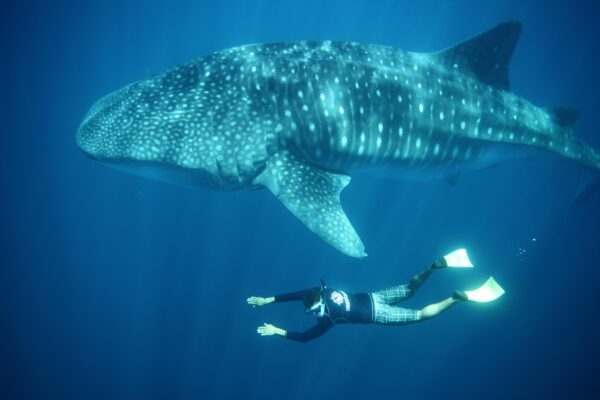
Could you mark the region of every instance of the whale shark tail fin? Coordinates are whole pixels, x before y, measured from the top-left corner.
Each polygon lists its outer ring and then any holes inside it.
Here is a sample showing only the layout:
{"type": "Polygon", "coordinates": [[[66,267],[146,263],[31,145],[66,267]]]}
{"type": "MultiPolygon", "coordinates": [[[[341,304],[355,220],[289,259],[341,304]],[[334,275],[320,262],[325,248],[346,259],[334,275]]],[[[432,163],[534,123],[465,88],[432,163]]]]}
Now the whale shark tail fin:
{"type": "Polygon", "coordinates": [[[512,56],[522,28],[521,23],[517,21],[508,21],[472,38],[434,54],[443,63],[449,68],[458,68],[470,70],[478,79],[487,84],[506,91],[510,89],[508,72],[512,56]]]}
{"type": "Polygon", "coordinates": [[[345,175],[333,173],[308,164],[303,163],[288,152],[281,152],[272,158],[263,172],[254,179],[253,184],[267,187],[285,206],[313,232],[325,241],[346,255],[357,258],[362,258],[367,256],[364,250],[364,246],[343,210],[340,201],[340,194],[343,189],[350,181],[350,177],[345,175]]]}
{"type": "Polygon", "coordinates": [[[553,118],[554,122],[562,128],[569,130],[572,130],[574,126],[580,115],[580,109],[573,107],[554,107],[550,108],[546,108],[545,111],[553,118]]]}

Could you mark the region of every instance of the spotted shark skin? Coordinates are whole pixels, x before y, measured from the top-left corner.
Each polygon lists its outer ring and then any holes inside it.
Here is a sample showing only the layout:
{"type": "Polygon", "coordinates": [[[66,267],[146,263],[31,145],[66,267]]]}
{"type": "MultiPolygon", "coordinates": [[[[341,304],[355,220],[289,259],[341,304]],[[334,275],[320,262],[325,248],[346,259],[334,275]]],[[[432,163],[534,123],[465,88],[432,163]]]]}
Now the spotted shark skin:
{"type": "Polygon", "coordinates": [[[180,66],[147,80],[134,83],[105,97],[93,105],[78,130],[77,141],[82,150],[92,158],[132,172],[190,186],[227,190],[266,187],[313,232],[343,253],[353,257],[366,257],[362,242],[342,209],[339,195],[355,171],[371,167],[393,168],[397,175],[421,179],[450,176],[460,169],[483,168],[522,153],[522,149],[538,149],[571,159],[596,169],[600,169],[600,157],[592,148],[573,136],[572,127],[578,115],[576,110],[568,108],[548,109],[537,107],[509,91],[508,68],[521,28],[519,22],[507,22],[455,46],[436,53],[417,53],[381,46],[342,42],[300,42],[248,45],[218,52],[180,66]]]}

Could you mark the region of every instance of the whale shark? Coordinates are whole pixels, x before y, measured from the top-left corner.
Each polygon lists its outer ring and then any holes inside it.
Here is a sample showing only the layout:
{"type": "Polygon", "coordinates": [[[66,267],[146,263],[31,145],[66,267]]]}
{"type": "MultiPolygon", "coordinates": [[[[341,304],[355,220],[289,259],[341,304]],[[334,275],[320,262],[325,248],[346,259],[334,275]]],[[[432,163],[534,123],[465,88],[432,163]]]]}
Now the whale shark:
{"type": "Polygon", "coordinates": [[[459,171],[484,169],[505,160],[526,157],[535,150],[569,159],[596,170],[600,168],[600,154],[573,135],[573,126],[580,112],[572,107],[540,108],[509,91],[509,65],[522,28],[518,21],[509,21],[449,48],[431,53],[411,52],[383,46],[350,42],[308,41],[248,45],[219,51],[127,86],[97,101],[86,115],[76,134],[77,145],[91,158],[126,171],[187,186],[227,190],[267,188],[316,235],[346,255],[359,258],[366,256],[364,245],[341,206],[340,194],[357,171],[369,170],[408,179],[452,179],[459,171]]]}

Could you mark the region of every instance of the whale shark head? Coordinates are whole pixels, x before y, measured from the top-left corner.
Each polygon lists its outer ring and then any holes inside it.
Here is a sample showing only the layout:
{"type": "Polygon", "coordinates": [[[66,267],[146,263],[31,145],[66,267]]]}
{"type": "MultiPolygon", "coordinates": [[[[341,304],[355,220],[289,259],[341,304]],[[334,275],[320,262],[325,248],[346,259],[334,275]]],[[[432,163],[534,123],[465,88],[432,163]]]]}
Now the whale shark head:
{"type": "Polygon", "coordinates": [[[76,141],[85,154],[94,159],[102,161],[107,161],[132,158],[133,154],[132,125],[140,126],[140,122],[147,117],[135,112],[135,108],[131,100],[135,95],[135,91],[140,91],[139,84],[132,84],[122,89],[105,96],[93,104],[81,124],[76,135],[76,141]],[[139,121],[134,125],[134,119],[139,121]]]}
{"type": "Polygon", "coordinates": [[[211,153],[206,138],[209,128],[207,111],[200,100],[194,98],[190,89],[181,84],[176,85],[171,81],[170,72],[152,79],[133,83],[102,98],[92,105],[79,128],[76,137],[76,141],[85,154],[100,161],[109,162],[160,162],[179,165],[192,168],[202,168],[202,161],[209,161],[201,156],[203,152],[211,153]],[[198,144],[197,157],[186,157],[186,153],[179,151],[179,144],[191,135],[195,136],[193,141],[198,144]]]}
{"type": "Polygon", "coordinates": [[[76,134],[76,141],[86,155],[100,162],[144,176],[195,186],[206,186],[223,185],[218,163],[224,160],[225,147],[214,126],[215,112],[211,88],[205,88],[199,72],[203,66],[196,64],[182,66],[150,79],[131,84],[98,100],[87,113],[76,134]],[[172,177],[175,170],[180,178],[172,177]]]}

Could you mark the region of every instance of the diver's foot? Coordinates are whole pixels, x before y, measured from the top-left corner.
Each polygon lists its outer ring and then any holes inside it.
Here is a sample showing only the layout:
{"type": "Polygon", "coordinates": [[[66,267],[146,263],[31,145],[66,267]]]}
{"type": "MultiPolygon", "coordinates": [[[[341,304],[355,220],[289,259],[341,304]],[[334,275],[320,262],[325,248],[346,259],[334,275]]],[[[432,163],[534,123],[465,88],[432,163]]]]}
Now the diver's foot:
{"type": "Polygon", "coordinates": [[[452,296],[453,299],[459,301],[468,301],[469,299],[467,295],[464,291],[456,290],[455,290],[452,296]]]}
{"type": "Polygon", "coordinates": [[[431,268],[436,269],[442,269],[448,267],[448,263],[446,262],[445,258],[440,258],[432,263],[431,268]]]}

